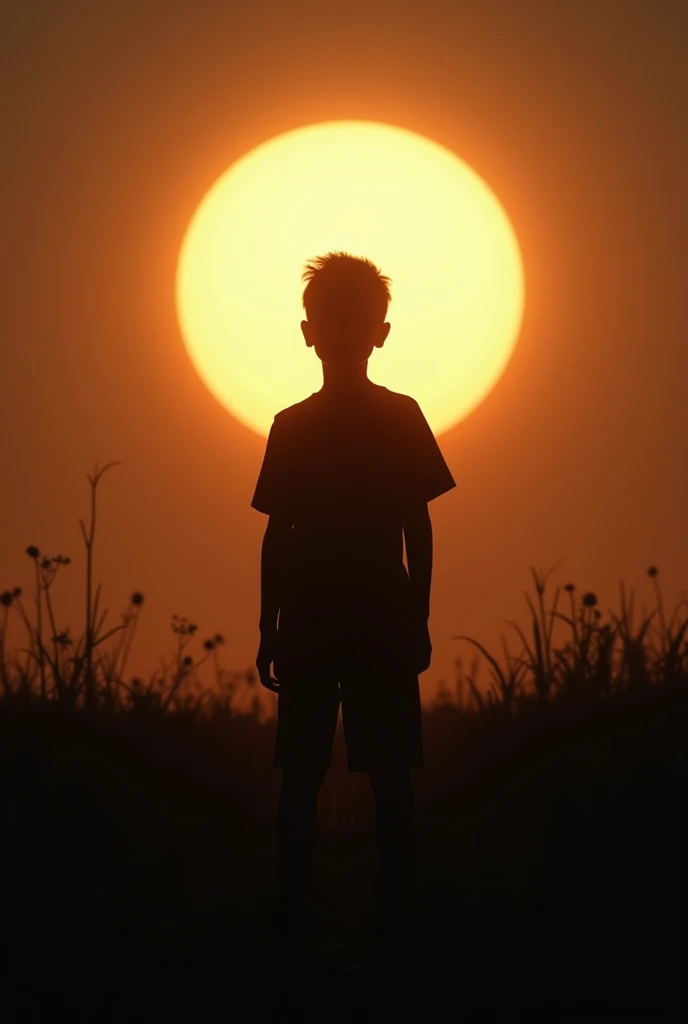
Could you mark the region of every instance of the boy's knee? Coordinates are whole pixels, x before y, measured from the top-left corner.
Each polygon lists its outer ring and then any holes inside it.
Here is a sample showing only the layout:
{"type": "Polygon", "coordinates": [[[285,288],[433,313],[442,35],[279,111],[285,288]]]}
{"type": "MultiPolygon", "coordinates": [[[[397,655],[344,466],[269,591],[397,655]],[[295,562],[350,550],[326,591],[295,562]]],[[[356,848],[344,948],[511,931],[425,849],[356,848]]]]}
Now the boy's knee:
{"type": "Polygon", "coordinates": [[[283,787],[289,791],[308,792],[318,792],[323,782],[328,769],[327,765],[313,762],[285,767],[283,771],[283,787]]]}
{"type": "Polygon", "coordinates": [[[406,766],[384,766],[367,772],[375,797],[398,802],[405,802],[413,797],[411,774],[410,768],[406,766]]]}

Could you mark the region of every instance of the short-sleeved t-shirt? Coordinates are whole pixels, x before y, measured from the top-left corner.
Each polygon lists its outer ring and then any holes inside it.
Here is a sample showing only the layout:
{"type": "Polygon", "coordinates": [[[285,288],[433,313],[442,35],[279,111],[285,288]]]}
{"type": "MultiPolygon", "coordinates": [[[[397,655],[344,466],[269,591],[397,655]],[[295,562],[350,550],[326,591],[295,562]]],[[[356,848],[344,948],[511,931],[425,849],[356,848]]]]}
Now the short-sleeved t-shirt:
{"type": "Polygon", "coordinates": [[[403,571],[403,523],[406,510],[430,501],[456,486],[435,438],[416,400],[368,381],[354,396],[319,391],[275,415],[251,506],[268,515],[285,516],[293,525],[286,582],[311,586],[318,576],[334,580],[339,572],[354,574],[360,580],[403,571]]]}

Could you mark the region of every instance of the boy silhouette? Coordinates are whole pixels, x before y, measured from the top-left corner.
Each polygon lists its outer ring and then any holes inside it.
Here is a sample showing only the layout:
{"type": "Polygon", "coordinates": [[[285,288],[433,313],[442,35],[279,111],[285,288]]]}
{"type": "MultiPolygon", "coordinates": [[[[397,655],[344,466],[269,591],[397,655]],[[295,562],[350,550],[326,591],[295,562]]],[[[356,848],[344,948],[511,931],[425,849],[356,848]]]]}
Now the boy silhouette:
{"type": "Polygon", "coordinates": [[[342,252],[330,252],[305,264],[303,304],[308,319],[300,323],[305,340],[322,362],[323,388],[275,415],[251,506],[269,517],[262,545],[260,639],[256,663],[262,685],[278,694],[277,729],[273,765],[284,769],[277,811],[277,901],[274,920],[275,934],[290,944],[303,942],[320,785],[329,767],[340,701],[349,772],[367,772],[376,804],[379,912],[373,947],[392,952],[401,939],[411,908],[415,813],[411,768],[424,765],[418,675],[430,666],[431,644],[428,627],[432,558],[432,530],[427,503],[456,485],[416,400],[373,383],[367,376],[367,361],[373,350],[383,346],[392,326],[386,321],[391,283],[371,261],[342,252]],[[408,572],[403,562],[404,539],[408,572]]]}

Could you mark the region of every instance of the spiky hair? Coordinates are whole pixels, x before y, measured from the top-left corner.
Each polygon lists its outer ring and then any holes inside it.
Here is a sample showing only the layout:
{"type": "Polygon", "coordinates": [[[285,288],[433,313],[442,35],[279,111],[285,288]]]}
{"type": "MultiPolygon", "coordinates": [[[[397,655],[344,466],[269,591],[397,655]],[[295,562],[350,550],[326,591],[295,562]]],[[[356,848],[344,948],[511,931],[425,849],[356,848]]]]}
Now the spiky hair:
{"type": "Polygon", "coordinates": [[[358,257],[342,251],[331,251],[322,256],[315,257],[307,262],[301,279],[307,283],[303,293],[303,306],[309,319],[314,317],[321,320],[336,318],[343,311],[364,321],[377,320],[384,321],[391,298],[391,279],[383,274],[373,262],[364,257],[358,257]]]}

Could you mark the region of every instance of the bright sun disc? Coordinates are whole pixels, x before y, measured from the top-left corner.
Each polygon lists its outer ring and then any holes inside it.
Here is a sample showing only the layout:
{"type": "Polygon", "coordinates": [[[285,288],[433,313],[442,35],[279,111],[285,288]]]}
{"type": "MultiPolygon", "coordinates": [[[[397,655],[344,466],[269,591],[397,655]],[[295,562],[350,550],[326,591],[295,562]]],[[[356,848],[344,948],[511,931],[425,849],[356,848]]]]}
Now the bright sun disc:
{"type": "Polygon", "coordinates": [[[478,405],[501,376],[517,340],[524,308],[524,271],[518,242],[503,207],[482,179],[451,151],[422,136],[390,124],[364,121],[334,121],[310,125],[276,136],[247,153],[218,178],[194,212],[182,243],[177,270],[176,297],[180,325],[193,365],[211,392],[240,421],[261,435],[267,434],[275,413],[320,389],[323,371],[314,350],[306,347],[300,328],[303,313],[301,276],[307,259],[338,249],[369,258],[391,279],[390,333],[383,348],[374,350],[367,367],[370,380],[417,399],[436,435],[452,427],[478,405]]]}

